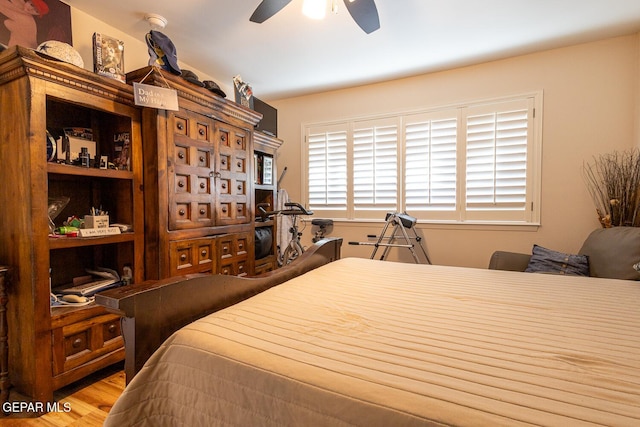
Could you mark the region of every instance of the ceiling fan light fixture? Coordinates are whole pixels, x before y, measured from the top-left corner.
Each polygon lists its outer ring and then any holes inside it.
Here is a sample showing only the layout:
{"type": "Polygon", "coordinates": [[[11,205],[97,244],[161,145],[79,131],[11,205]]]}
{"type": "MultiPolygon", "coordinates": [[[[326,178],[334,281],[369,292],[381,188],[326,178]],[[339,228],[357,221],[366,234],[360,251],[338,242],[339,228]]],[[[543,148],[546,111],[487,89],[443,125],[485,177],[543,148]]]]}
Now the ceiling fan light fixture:
{"type": "Polygon", "coordinates": [[[327,5],[325,0],[304,0],[303,2],[302,11],[304,15],[312,19],[320,20],[324,18],[325,16],[327,5]]]}
{"type": "MultiPolygon", "coordinates": [[[[377,9],[375,4],[375,0],[342,0],[347,10],[355,22],[365,33],[369,34],[381,28],[377,9]]],[[[291,0],[262,0],[253,13],[250,18],[250,22],[262,23],[277,13],[293,1],[291,0]]],[[[304,0],[303,5],[303,13],[306,15],[315,19],[323,19],[328,8],[327,0],[304,0]]],[[[336,14],[338,0],[331,0],[331,11],[336,14]]]]}

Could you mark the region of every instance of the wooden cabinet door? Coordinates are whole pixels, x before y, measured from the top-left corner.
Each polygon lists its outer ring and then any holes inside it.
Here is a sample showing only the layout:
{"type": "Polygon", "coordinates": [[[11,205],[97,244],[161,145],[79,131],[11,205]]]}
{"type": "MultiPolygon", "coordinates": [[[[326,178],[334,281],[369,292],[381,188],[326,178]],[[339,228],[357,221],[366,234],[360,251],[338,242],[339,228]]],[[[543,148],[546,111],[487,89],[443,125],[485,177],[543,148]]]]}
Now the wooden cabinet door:
{"type": "Polygon", "coordinates": [[[228,225],[249,223],[251,219],[251,203],[249,179],[251,144],[250,133],[242,129],[218,122],[216,128],[215,143],[218,149],[217,182],[216,225],[228,225]]]}
{"type": "Polygon", "coordinates": [[[170,114],[168,124],[169,129],[168,154],[169,230],[189,229],[215,226],[215,148],[212,140],[215,127],[213,120],[197,113],[181,111],[170,114]]]}
{"type": "Polygon", "coordinates": [[[250,223],[251,217],[251,203],[249,179],[251,134],[244,130],[190,111],[183,110],[170,114],[168,123],[169,131],[168,170],[169,188],[169,230],[177,230],[250,223]]]}

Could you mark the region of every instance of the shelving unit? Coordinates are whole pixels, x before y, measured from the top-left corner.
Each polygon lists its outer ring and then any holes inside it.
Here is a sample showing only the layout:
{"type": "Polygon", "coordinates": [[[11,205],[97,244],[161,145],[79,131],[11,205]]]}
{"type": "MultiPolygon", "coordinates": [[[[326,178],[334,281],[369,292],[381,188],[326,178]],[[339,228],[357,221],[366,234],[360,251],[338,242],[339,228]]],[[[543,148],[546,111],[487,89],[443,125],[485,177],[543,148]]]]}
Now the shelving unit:
{"type": "MultiPolygon", "coordinates": [[[[278,177],[276,161],[276,154],[283,141],[276,138],[260,132],[254,132],[254,160],[255,164],[254,185],[254,195],[256,205],[262,203],[270,205],[270,210],[277,209],[277,181],[278,177]]],[[[277,256],[277,231],[276,222],[272,219],[262,221],[257,210],[256,215],[255,227],[257,239],[262,230],[263,232],[271,235],[272,239],[270,250],[267,252],[266,248],[260,248],[260,246],[256,241],[256,257],[254,270],[256,275],[277,269],[278,267],[277,256]],[[258,254],[259,250],[264,250],[265,254],[258,254]]]]}
{"type": "Polygon", "coordinates": [[[0,54],[0,150],[0,178],[6,184],[3,199],[15,202],[0,204],[0,262],[11,267],[15,274],[8,291],[9,376],[13,388],[37,401],[52,401],[54,390],[124,358],[124,350],[119,317],[94,304],[78,307],[50,307],[50,291],[66,286],[76,277],[86,275],[86,268],[106,267],[121,272],[126,265],[132,268],[134,283],[144,281],[144,223],[142,177],[141,111],[134,105],[132,88],[122,82],[102,77],[69,64],[43,58],[30,49],[13,47],[0,54]],[[130,170],[90,168],[47,161],[47,131],[57,137],[68,127],[91,128],[97,155],[115,157],[115,137],[125,132],[130,135],[130,170]],[[55,225],[60,226],[69,215],[84,216],[91,208],[100,206],[109,213],[111,223],[131,224],[133,231],[117,235],[89,238],[49,237],[48,200],[62,196],[70,197],[69,203],[55,219],[55,225]]]}

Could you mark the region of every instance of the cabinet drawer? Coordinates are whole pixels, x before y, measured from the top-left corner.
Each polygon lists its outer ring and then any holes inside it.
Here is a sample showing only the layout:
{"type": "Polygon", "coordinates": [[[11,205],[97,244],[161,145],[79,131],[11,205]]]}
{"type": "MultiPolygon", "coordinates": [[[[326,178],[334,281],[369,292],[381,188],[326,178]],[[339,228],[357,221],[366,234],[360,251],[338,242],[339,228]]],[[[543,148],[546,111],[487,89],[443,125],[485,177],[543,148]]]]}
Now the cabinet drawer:
{"type": "Polygon", "coordinates": [[[218,262],[219,264],[218,273],[223,274],[244,276],[250,274],[250,263],[248,255],[248,249],[251,244],[249,233],[236,233],[219,236],[217,238],[218,262]]]}
{"type": "Polygon", "coordinates": [[[211,272],[215,271],[214,267],[215,245],[215,238],[207,238],[205,239],[193,239],[170,242],[170,260],[171,270],[170,274],[173,276],[202,272],[211,272]]]}
{"type": "Polygon", "coordinates": [[[274,256],[270,256],[266,258],[255,262],[257,263],[254,268],[254,275],[258,275],[272,271],[277,268],[277,262],[274,256]]]}
{"type": "Polygon", "coordinates": [[[123,341],[121,336],[120,317],[112,314],[105,314],[52,329],[53,360],[53,375],[59,375],[79,367],[107,354],[115,351],[123,347],[123,341]]]}
{"type": "Polygon", "coordinates": [[[121,336],[121,323],[119,317],[118,319],[110,322],[103,323],[103,338],[104,342],[108,342],[121,336]]]}
{"type": "Polygon", "coordinates": [[[218,237],[219,259],[225,259],[235,257],[247,257],[248,237],[245,233],[240,233],[238,234],[231,234],[220,236],[218,237]]]}
{"type": "Polygon", "coordinates": [[[218,273],[224,275],[247,276],[249,273],[248,260],[238,260],[222,264],[220,268],[218,273]]]}

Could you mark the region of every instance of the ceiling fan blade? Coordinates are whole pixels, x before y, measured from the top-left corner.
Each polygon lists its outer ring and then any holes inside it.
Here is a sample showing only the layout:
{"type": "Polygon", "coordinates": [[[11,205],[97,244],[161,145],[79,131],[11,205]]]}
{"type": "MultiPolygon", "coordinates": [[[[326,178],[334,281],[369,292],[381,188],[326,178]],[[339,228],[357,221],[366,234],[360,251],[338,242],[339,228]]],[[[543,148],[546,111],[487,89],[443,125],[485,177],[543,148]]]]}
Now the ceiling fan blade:
{"type": "Polygon", "coordinates": [[[263,0],[258,6],[250,17],[250,21],[258,23],[262,23],[273,16],[291,2],[291,0],[263,0]]]}
{"type": "Polygon", "coordinates": [[[368,34],[380,28],[380,25],[378,13],[374,0],[344,0],[345,6],[357,24],[368,34]]]}

